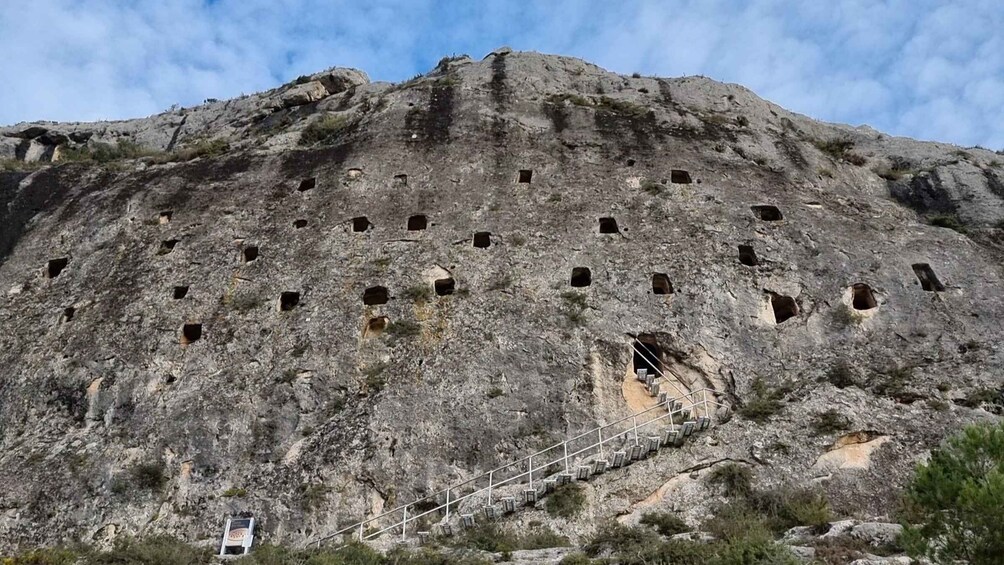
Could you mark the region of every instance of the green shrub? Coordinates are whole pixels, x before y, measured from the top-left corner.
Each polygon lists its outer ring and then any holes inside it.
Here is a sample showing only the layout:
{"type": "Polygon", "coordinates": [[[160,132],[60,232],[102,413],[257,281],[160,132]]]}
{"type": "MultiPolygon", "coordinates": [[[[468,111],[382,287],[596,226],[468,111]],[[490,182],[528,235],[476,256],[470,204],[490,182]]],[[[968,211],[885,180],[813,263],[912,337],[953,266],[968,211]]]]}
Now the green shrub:
{"type": "Polygon", "coordinates": [[[246,489],[237,487],[231,487],[222,493],[221,496],[227,498],[236,497],[240,498],[245,497],[247,493],[246,489]]]}
{"type": "Polygon", "coordinates": [[[801,565],[803,562],[797,558],[785,547],[777,543],[766,533],[759,533],[737,538],[729,538],[722,543],[716,544],[714,557],[708,561],[708,565],[801,565]]]}
{"type": "Polygon", "coordinates": [[[421,333],[421,326],[416,322],[409,320],[401,320],[389,324],[385,331],[389,336],[395,340],[405,338],[417,336],[421,333]]]}
{"type": "Polygon", "coordinates": [[[689,526],[681,519],[674,514],[657,512],[650,512],[642,515],[639,521],[640,524],[652,527],[661,535],[666,536],[670,536],[690,531],[689,526]]]}
{"type": "Polygon", "coordinates": [[[835,159],[839,160],[843,160],[855,165],[859,166],[863,165],[867,162],[866,158],[851,151],[854,146],[854,142],[845,138],[835,138],[828,140],[817,140],[813,142],[817,149],[835,159]]]}
{"type": "Polygon", "coordinates": [[[650,111],[646,107],[624,100],[615,99],[602,95],[596,103],[597,110],[605,111],[629,117],[639,118],[645,116],[650,111]]]}
{"type": "Polygon", "coordinates": [[[549,515],[564,518],[571,518],[579,514],[585,508],[586,498],[583,488],[577,484],[569,484],[557,488],[554,493],[547,497],[546,510],[549,515]]]}
{"type": "Polygon", "coordinates": [[[664,541],[650,532],[639,528],[631,528],[612,521],[601,527],[595,535],[586,544],[584,548],[587,555],[594,556],[608,553],[612,559],[601,562],[623,565],[664,564],[681,565],[704,565],[712,554],[710,546],[701,543],[682,540],[670,540],[664,541]]]}
{"type": "Polygon", "coordinates": [[[582,553],[573,553],[566,556],[560,561],[558,565],[590,565],[594,562],[588,556],[582,553]]]}
{"type": "Polygon", "coordinates": [[[666,187],[660,183],[650,179],[646,179],[641,185],[641,190],[653,196],[658,196],[662,194],[666,189],[666,187]]]}
{"type": "Polygon", "coordinates": [[[331,489],[325,485],[321,484],[314,484],[304,483],[299,486],[300,496],[300,501],[301,509],[308,512],[315,509],[324,503],[327,499],[327,495],[331,489]]]}
{"type": "Polygon", "coordinates": [[[782,400],[787,391],[783,387],[771,388],[760,377],[756,377],[751,385],[752,395],[738,411],[742,417],[756,422],[763,423],[776,414],[783,408],[782,400]]]}
{"type": "Polygon", "coordinates": [[[204,157],[208,158],[218,156],[230,150],[230,144],[226,139],[218,138],[213,139],[196,139],[181,147],[171,152],[155,155],[149,161],[156,163],[162,163],[184,161],[189,161],[197,158],[204,157]]]}
{"type": "Polygon", "coordinates": [[[583,548],[587,555],[596,556],[602,553],[622,554],[634,551],[641,547],[651,544],[656,538],[652,533],[639,528],[632,528],[621,524],[615,521],[611,521],[601,526],[593,536],[586,543],[583,548]]]}
{"type": "Polygon", "coordinates": [[[470,529],[465,530],[464,534],[453,539],[450,545],[460,548],[473,549],[495,553],[556,547],[568,547],[570,542],[567,537],[559,535],[549,528],[543,525],[531,523],[531,527],[524,532],[518,534],[504,530],[494,523],[482,523],[470,529]]]}
{"type": "Polygon", "coordinates": [[[134,485],[139,488],[155,491],[161,490],[168,480],[164,472],[164,466],[163,462],[159,462],[142,463],[132,466],[129,471],[130,482],[134,485]]]}
{"type": "Polygon", "coordinates": [[[298,143],[303,146],[311,146],[320,143],[329,143],[335,140],[339,134],[347,130],[351,123],[349,119],[344,116],[328,114],[309,123],[303,130],[298,143]]]}
{"type": "Polygon", "coordinates": [[[65,548],[48,548],[34,550],[18,555],[7,557],[0,555],[0,564],[5,565],[74,565],[81,557],[81,552],[65,548]]]}
{"type": "Polygon", "coordinates": [[[844,304],[840,304],[831,310],[831,320],[834,326],[840,328],[844,328],[858,325],[864,320],[864,316],[858,313],[850,307],[844,304]]]}
{"type": "Polygon", "coordinates": [[[914,557],[925,557],[937,563],[955,563],[962,561],[975,565],[997,564],[1004,553],[1004,474],[1004,423],[969,426],[933,452],[929,460],[919,465],[906,490],[901,518],[905,529],[901,539],[906,550],[914,557]]]}
{"type": "Polygon", "coordinates": [[[432,290],[427,284],[420,284],[418,285],[414,285],[407,288],[402,292],[402,297],[417,303],[423,303],[429,301],[432,296],[432,290]]]}
{"type": "Polygon", "coordinates": [[[964,234],[968,233],[968,230],[957,215],[953,214],[941,214],[928,217],[927,221],[929,225],[951,229],[959,233],[964,234]]]}
{"type": "Polygon", "coordinates": [[[588,307],[587,298],[585,294],[572,291],[566,291],[560,295],[562,302],[560,310],[571,327],[584,325],[586,320],[585,313],[588,307]]]}
{"type": "Polygon", "coordinates": [[[214,548],[208,547],[194,547],[180,540],[167,536],[156,536],[142,539],[128,538],[118,540],[110,551],[90,554],[83,561],[83,565],[200,565],[213,563],[214,548]]]}
{"type": "Polygon", "coordinates": [[[812,423],[812,427],[814,435],[825,435],[845,430],[849,428],[851,421],[834,409],[828,409],[826,411],[816,414],[812,423]]]}
{"type": "Polygon", "coordinates": [[[706,479],[708,483],[722,487],[723,492],[728,498],[744,497],[753,492],[752,479],[753,481],[753,473],[748,467],[731,462],[715,467],[711,472],[706,479]]]}
{"type": "Polygon", "coordinates": [[[853,371],[849,363],[845,360],[839,360],[828,369],[825,379],[838,388],[842,389],[856,384],[854,377],[853,371]]]}

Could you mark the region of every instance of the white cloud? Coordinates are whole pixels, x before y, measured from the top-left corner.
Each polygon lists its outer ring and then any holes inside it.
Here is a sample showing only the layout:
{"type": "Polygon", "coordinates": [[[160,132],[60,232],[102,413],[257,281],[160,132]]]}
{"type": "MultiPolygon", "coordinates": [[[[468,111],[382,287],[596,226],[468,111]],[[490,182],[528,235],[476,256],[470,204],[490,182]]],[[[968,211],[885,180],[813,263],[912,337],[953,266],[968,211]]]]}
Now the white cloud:
{"type": "Polygon", "coordinates": [[[334,65],[360,67],[376,79],[401,80],[431,67],[442,55],[465,52],[477,57],[500,45],[579,56],[616,71],[664,75],[701,74],[744,85],[786,107],[824,120],[868,124],[894,134],[1001,148],[1004,144],[1000,125],[1004,112],[1004,10],[997,0],[836,0],[828,2],[792,2],[785,0],[625,0],[616,4],[600,0],[470,1],[403,0],[363,3],[347,0],[161,0],[157,2],[125,3],[112,0],[42,0],[0,3],[0,49],[17,55],[0,59],[0,73],[6,84],[0,91],[0,124],[29,119],[85,120],[149,115],[176,103],[190,105],[208,97],[223,98],[272,87],[299,75],[334,65]]]}

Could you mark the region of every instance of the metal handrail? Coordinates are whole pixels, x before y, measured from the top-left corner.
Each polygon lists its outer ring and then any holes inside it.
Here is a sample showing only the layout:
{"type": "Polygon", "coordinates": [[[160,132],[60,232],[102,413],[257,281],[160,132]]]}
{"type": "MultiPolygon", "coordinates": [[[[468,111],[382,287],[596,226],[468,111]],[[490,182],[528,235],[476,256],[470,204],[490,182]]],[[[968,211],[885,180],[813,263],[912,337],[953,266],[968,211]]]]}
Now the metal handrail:
{"type": "Polygon", "coordinates": [[[569,460],[598,447],[601,458],[603,446],[621,438],[628,439],[628,434],[633,434],[637,445],[639,428],[669,418],[671,422],[675,416],[702,407],[705,417],[710,417],[709,404],[716,407],[725,405],[707,397],[710,390],[714,397],[718,392],[713,389],[703,388],[672,398],[668,398],[645,410],[583,432],[529,455],[403,505],[338,530],[311,543],[319,546],[326,541],[348,533],[357,533],[359,540],[364,541],[400,527],[402,537],[406,536],[408,523],[416,521],[425,516],[445,509],[445,521],[450,518],[450,509],[473,497],[486,492],[488,497],[487,506],[491,505],[491,494],[494,489],[519,482],[525,477],[532,488],[535,472],[546,472],[554,466],[563,463],[567,474],[569,460]],[[366,526],[395,513],[402,513],[404,517],[377,531],[365,533],[366,526]],[[409,515],[408,509],[425,502],[438,499],[445,494],[446,502],[416,515],[409,515]],[[569,444],[592,434],[597,434],[597,441],[570,453],[568,449],[569,444]],[[488,485],[480,488],[459,496],[451,498],[451,494],[483,479],[488,479],[488,485]],[[535,465],[533,459],[560,447],[562,456],[535,465]],[[603,431],[631,420],[630,428],[604,437],[603,431]],[[514,468],[525,466],[526,470],[497,481],[495,475],[514,468]],[[669,407],[667,413],[648,419],[640,424],[637,419],[658,409],[669,407]],[[683,400],[689,401],[690,405],[676,410],[671,410],[675,403],[683,400]]]}

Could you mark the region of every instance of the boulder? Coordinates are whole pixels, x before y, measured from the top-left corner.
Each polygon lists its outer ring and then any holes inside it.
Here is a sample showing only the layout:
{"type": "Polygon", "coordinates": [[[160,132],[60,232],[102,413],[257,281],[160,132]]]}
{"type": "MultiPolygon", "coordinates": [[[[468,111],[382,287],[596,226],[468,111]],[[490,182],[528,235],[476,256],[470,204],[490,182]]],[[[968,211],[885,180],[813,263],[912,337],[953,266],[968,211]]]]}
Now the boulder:
{"type": "Polygon", "coordinates": [[[870,555],[862,559],[858,559],[850,563],[850,565],[910,565],[915,562],[911,558],[904,556],[881,557],[879,556],[870,555]]]}
{"type": "Polygon", "coordinates": [[[369,77],[363,72],[355,69],[347,68],[336,68],[313,76],[313,78],[321,83],[329,95],[342,92],[352,87],[369,83],[369,77]]]}
{"type": "Polygon", "coordinates": [[[900,524],[875,522],[869,522],[855,525],[851,528],[849,533],[851,537],[862,540],[871,545],[876,547],[895,543],[902,532],[903,528],[900,524]]]}
{"type": "Polygon", "coordinates": [[[805,562],[814,562],[816,555],[816,551],[813,547],[793,545],[795,546],[787,546],[788,550],[799,559],[805,562]]]}
{"type": "Polygon", "coordinates": [[[313,80],[303,84],[297,85],[290,88],[281,95],[281,102],[283,107],[291,107],[298,106],[323,99],[330,94],[321,83],[320,81],[313,80]]]}

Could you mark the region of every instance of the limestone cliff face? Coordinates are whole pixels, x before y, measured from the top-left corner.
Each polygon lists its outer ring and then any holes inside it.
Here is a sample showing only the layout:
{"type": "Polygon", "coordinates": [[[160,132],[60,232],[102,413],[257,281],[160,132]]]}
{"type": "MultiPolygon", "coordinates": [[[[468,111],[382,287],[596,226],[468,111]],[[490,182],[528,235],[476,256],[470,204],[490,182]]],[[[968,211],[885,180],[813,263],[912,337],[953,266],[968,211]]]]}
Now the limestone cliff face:
{"type": "Polygon", "coordinates": [[[737,410],[766,388],[783,396],[782,409],[762,425],[737,415],[698,442],[589,483],[590,509],[570,530],[584,533],[600,518],[632,516],[643,507],[673,507],[694,519],[717,498],[692,477],[726,459],[757,465],[762,482],[819,484],[841,512],[867,517],[889,514],[895,488],[921,455],[962,424],[988,417],[1001,388],[1001,221],[1004,216],[1004,157],[988,151],[888,137],[873,130],[820,123],[765,102],[743,88],[696,77],[669,79],[620,76],[571,58],[501,51],[480,60],[454,59],[405,84],[370,83],[359,71],[335,69],[266,93],[121,123],[27,124],[0,129],[0,158],[53,163],[0,175],[0,548],[73,539],[104,541],[120,534],[168,532],[194,540],[216,537],[226,513],[253,511],[270,540],[301,541],[490,468],[571,433],[630,413],[637,401],[624,378],[632,363],[631,344],[638,335],[653,343],[685,388],[712,387],[737,410]],[[72,161],[119,144],[169,153],[102,163],[72,161]],[[816,415],[832,408],[850,421],[842,431],[813,432],[816,415]],[[197,149],[215,139],[229,144],[201,154],[197,149]]]}

